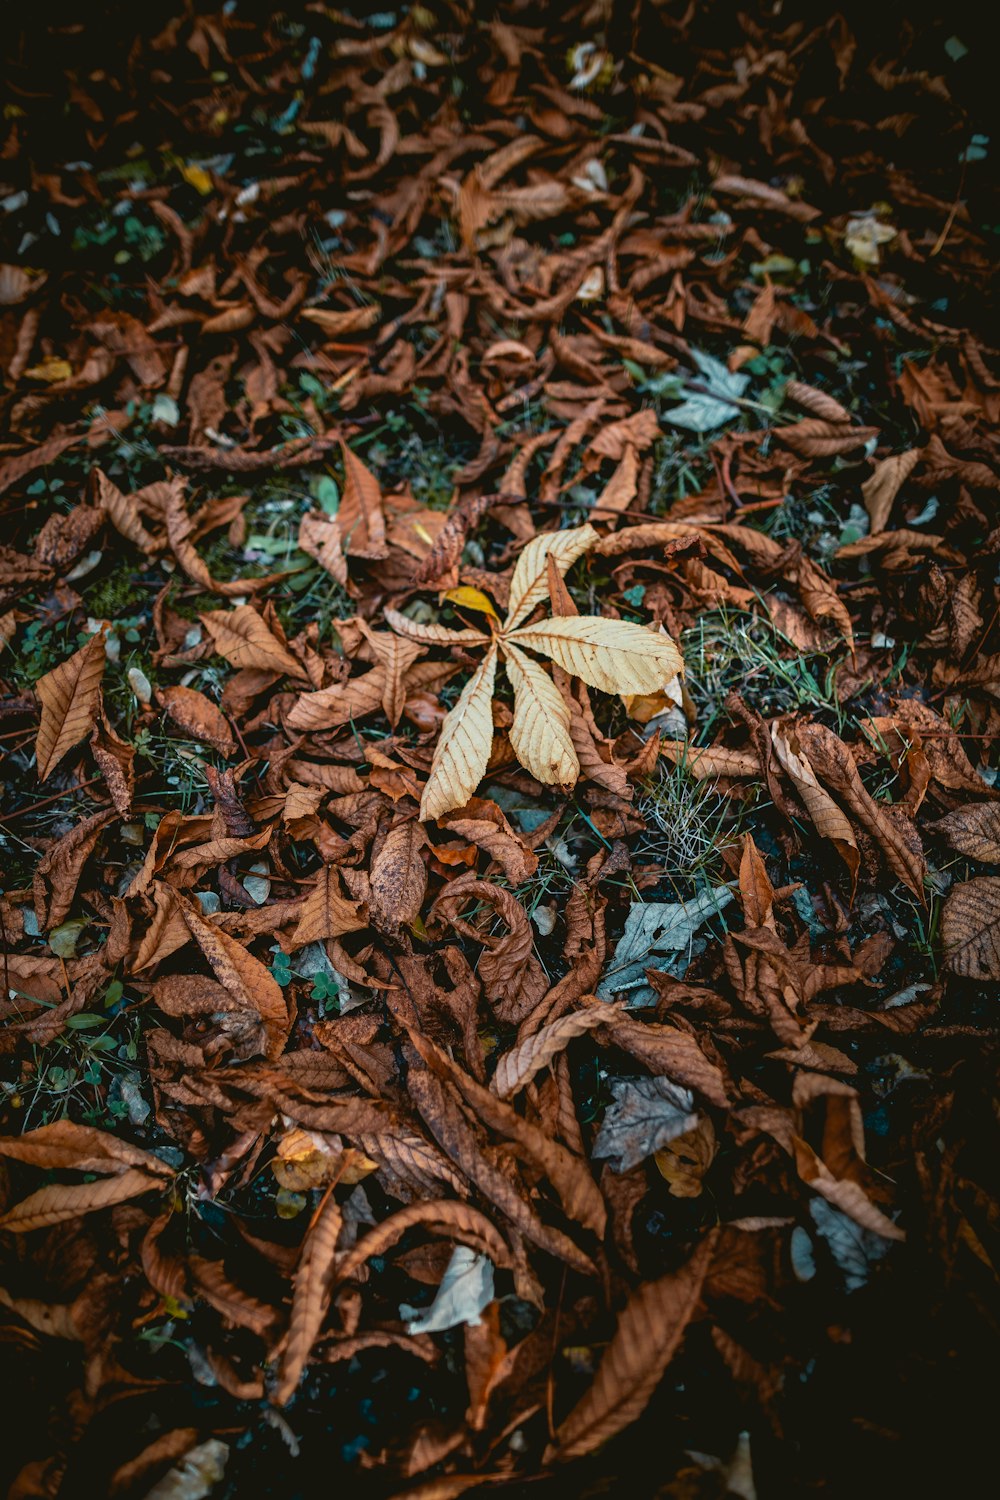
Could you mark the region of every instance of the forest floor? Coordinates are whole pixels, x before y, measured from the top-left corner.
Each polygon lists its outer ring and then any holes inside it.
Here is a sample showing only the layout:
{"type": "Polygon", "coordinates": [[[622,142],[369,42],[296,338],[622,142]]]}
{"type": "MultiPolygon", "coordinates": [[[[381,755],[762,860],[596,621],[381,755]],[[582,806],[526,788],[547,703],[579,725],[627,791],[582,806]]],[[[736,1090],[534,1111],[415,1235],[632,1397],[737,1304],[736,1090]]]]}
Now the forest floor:
{"type": "Polygon", "coordinates": [[[909,24],[897,9],[613,3],[479,9],[439,0],[391,12],[158,2],[118,25],[26,14],[0,43],[5,102],[0,153],[0,947],[0,1340],[5,1421],[0,1490],[14,1499],[276,1497],[516,1494],[785,1497],[943,1493],[993,1459],[989,1383],[998,1334],[997,1005],[1000,992],[1000,397],[991,274],[1000,225],[976,38],[956,20],[909,24]]]}

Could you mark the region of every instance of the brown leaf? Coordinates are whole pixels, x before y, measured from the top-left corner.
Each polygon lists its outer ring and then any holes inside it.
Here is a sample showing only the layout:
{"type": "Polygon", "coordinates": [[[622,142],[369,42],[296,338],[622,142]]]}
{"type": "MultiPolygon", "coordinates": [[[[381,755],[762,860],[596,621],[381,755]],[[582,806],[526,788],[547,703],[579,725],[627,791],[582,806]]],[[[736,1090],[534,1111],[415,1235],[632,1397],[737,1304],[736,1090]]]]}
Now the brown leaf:
{"type": "Polygon", "coordinates": [[[989,802],[961,808],[945,816],[932,825],[932,831],[943,837],[951,848],[978,862],[995,864],[1000,863],[1000,804],[989,802]]]}
{"type": "Polygon", "coordinates": [[[715,1234],[709,1234],[681,1270],[645,1284],[632,1296],[623,1311],[590,1389],[559,1427],[543,1461],[567,1461],[588,1454],[636,1420],[645,1409],[696,1310],[714,1248],[715,1234]]]}
{"type": "Polygon", "coordinates": [[[821,785],[811,764],[793,729],[789,728],[785,732],[777,722],[770,730],[777,759],[800,797],[818,833],[832,842],[851,873],[852,893],[856,885],[860,860],[855,835],[847,817],[821,785]]]}
{"type": "Polygon", "coordinates": [[[102,710],[91,737],[91,753],[107,785],[116,810],[122,818],[128,819],[135,788],[134,759],[135,747],[120,737],[111,726],[102,710]]]}
{"type": "Polygon", "coordinates": [[[344,552],[350,555],[375,559],[387,557],[388,553],[381,489],[377,479],[345,442],[340,443],[344,466],[344,486],[336,519],[340,533],[344,552]]]}
{"type": "Polygon", "coordinates": [[[400,926],[413,924],[420,915],[427,886],[427,871],[421,853],[427,841],[423,828],[417,820],[410,818],[396,823],[388,832],[379,850],[372,858],[370,874],[370,902],[372,918],[376,925],[388,931],[396,931],[400,926]]]}
{"type": "Polygon", "coordinates": [[[453,1083],[481,1122],[500,1135],[512,1141],[546,1175],[559,1196],[567,1216],[599,1237],[603,1236],[606,1220],[605,1205],[585,1163],[566,1149],[545,1132],[525,1119],[511,1106],[467,1074],[441,1050],[419,1035],[412,1034],[413,1043],[429,1066],[441,1077],[453,1083]]]}
{"type": "Polygon", "coordinates": [[[289,652],[285,644],[274,635],[254,608],[249,605],[240,605],[231,610],[212,611],[200,617],[211,638],[217,652],[237,668],[254,668],[300,679],[306,675],[302,666],[289,652]]]}
{"type": "Polygon", "coordinates": [[[920,457],[920,450],[912,449],[901,454],[893,455],[875,464],[872,474],[862,485],[862,492],[871,523],[871,533],[877,533],[885,529],[895,497],[913,470],[920,457]]]}
{"type": "Polygon", "coordinates": [[[353,1277],[372,1256],[381,1256],[401,1239],[413,1227],[422,1226],[432,1233],[452,1238],[485,1254],[498,1266],[507,1267],[511,1261],[510,1249],[492,1222],[478,1209],[454,1200],[423,1199],[397,1211],[373,1227],[356,1245],[341,1256],[336,1268],[336,1281],[341,1282],[353,1277]]]}
{"type": "Polygon", "coordinates": [[[460,934],[484,946],[478,964],[478,974],[487,998],[492,1000],[499,1018],[517,1024],[532,1011],[548,987],[544,971],[534,953],[534,935],[523,907],[513,894],[501,886],[468,874],[452,881],[436,899],[427,923],[443,917],[460,934]],[[508,929],[507,933],[496,932],[496,920],[491,920],[488,930],[482,930],[456,915],[474,898],[484,904],[492,918],[500,920],[508,929]]]}
{"type": "Polygon", "coordinates": [[[39,780],[44,782],[68,751],[92,731],[97,716],[105,659],[104,633],[103,629],[69,658],[37,681],[35,688],[42,710],[36,741],[36,760],[39,780]]]}
{"type": "Polygon", "coordinates": [[[577,1037],[605,1023],[606,1017],[601,1008],[595,1007],[589,1010],[568,1013],[545,1026],[503,1055],[498,1062],[490,1087],[501,1098],[509,1099],[523,1088],[577,1037]]]}
{"type": "Polygon", "coordinates": [[[506,1215],[518,1230],[534,1243],[586,1275],[592,1272],[592,1262],[568,1236],[544,1223],[507,1176],[487,1158],[475,1133],[452,1092],[428,1070],[411,1067],[407,1078],[410,1094],[427,1127],[442,1149],[493,1206],[506,1215]]]}
{"type": "Polygon", "coordinates": [[[54,1184],[41,1188],[0,1216],[0,1229],[19,1234],[71,1220],[162,1188],[162,1180],[136,1168],[129,1168],[122,1173],[90,1182],[70,1186],[54,1184]]]}
{"type": "Polygon", "coordinates": [[[295,947],[340,936],[346,933],[364,929],[369,921],[365,904],[350,901],[343,895],[339,875],[335,867],[326,864],[319,872],[316,883],[306,896],[301,908],[300,918],[292,939],[295,947]]]}
{"type": "Polygon", "coordinates": [[[825,726],[810,724],[799,726],[799,738],[815,771],[842,799],[879,845],[891,870],[919,899],[923,901],[923,885],[926,866],[917,831],[901,809],[898,819],[891,817],[866,791],[848,747],[825,726]]]}
{"type": "Polygon", "coordinates": [[[342,1212],[331,1187],[307,1230],[295,1278],[289,1328],[273,1399],[277,1405],[285,1405],[293,1395],[329,1307],[335,1253],[343,1222],[342,1212]]]}
{"type": "Polygon", "coordinates": [[[284,1048],[292,1020],[281,988],[270,972],[245,946],[205,919],[196,905],[182,897],[177,897],[187,926],[208,960],[219,981],[242,1008],[259,1015],[264,1035],[262,1051],[270,1060],[278,1057],[284,1048]]]}
{"type": "Polygon", "coordinates": [[[384,666],[378,665],[365,673],[316,692],[304,693],[297,700],[287,715],[286,722],[292,730],[320,730],[334,728],[376,711],[381,707],[386,689],[387,674],[384,666]]]}
{"type": "Polygon", "coordinates": [[[670,1195],[680,1198],[694,1198],[702,1195],[704,1175],[712,1163],[717,1150],[714,1127],[710,1118],[706,1116],[691,1130],[675,1138],[655,1153],[656,1166],[662,1177],[668,1182],[670,1195]]]}
{"type": "Polygon", "coordinates": [[[1000,876],[981,876],[954,886],[945,901],[941,921],[941,934],[946,963],[951,972],[970,979],[1000,981],[1000,876]]]}
{"type": "Polygon", "coordinates": [[[157,700],[166,714],[188,737],[213,746],[226,756],[233,756],[237,747],[229,725],[217,706],[201,692],[185,686],[170,686],[156,692],[157,700]]]}
{"type": "Polygon", "coordinates": [[[138,1167],[147,1172],[167,1178],[172,1176],[172,1169],[159,1158],[114,1135],[66,1120],[62,1120],[36,1128],[18,1137],[0,1137],[0,1155],[48,1170],[74,1169],[85,1172],[120,1172],[130,1167],[138,1167]]]}
{"type": "Polygon", "coordinates": [[[721,1070],[705,1056],[694,1037],[674,1026],[643,1022],[594,997],[583,997],[590,1003],[604,1012],[605,1027],[613,1045],[621,1048],[641,1062],[654,1074],[667,1076],[697,1092],[721,1107],[728,1106],[729,1098],[721,1070]]]}
{"type": "Polygon", "coordinates": [[[96,472],[97,480],[97,504],[104,511],[119,534],[135,544],[149,556],[156,548],[156,539],[147,529],[143,522],[137,498],[134,494],[124,495],[99,468],[96,472]]]}
{"type": "Polygon", "coordinates": [[[59,925],[69,914],[84,866],[95,846],[101,831],[114,816],[111,812],[101,811],[81,821],[60,839],[52,841],[34,871],[33,884],[36,914],[40,930],[46,931],[59,925]]]}
{"type": "Polygon", "coordinates": [[[442,826],[481,848],[500,866],[511,886],[521,885],[535,873],[538,865],[538,857],[520,835],[513,829],[498,805],[487,799],[472,797],[461,812],[448,814],[442,822],[442,826]]]}

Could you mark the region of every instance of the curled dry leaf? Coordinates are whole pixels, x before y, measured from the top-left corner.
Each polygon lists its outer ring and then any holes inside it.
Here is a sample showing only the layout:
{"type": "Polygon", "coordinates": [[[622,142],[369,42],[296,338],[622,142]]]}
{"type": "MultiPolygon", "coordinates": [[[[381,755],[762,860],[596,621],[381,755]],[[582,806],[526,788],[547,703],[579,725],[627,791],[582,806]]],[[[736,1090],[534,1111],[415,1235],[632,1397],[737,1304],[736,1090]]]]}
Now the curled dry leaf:
{"type": "Polygon", "coordinates": [[[856,885],[860,860],[855,835],[847,817],[821,785],[792,728],[783,732],[781,726],[774,724],[771,729],[772,742],[779,763],[788,776],[801,799],[818,833],[832,842],[847,866],[851,876],[852,890],[856,885]]]}
{"type": "Polygon", "coordinates": [[[90,740],[92,755],[107,785],[115,809],[121,817],[128,819],[135,790],[135,776],[134,769],[135,747],[119,736],[111,726],[105,714],[101,711],[90,740]]]}
{"type": "Polygon", "coordinates": [[[802,725],[798,736],[816,772],[843,800],[858,820],[875,839],[892,871],[919,899],[923,900],[926,867],[919,836],[912,822],[901,808],[897,817],[890,816],[869,794],[862,781],[849,748],[830,730],[819,724],[802,725]]]}
{"type": "Polygon", "coordinates": [[[219,981],[242,1009],[259,1016],[263,1034],[261,1050],[271,1060],[281,1054],[292,1022],[282,990],[268,969],[241,943],[202,916],[198,907],[183,897],[178,899],[185,923],[207,959],[219,981]]]}
{"type": "Polygon", "coordinates": [[[681,1270],[646,1284],[628,1300],[589,1391],[560,1425],[546,1456],[549,1460],[568,1461],[593,1451],[635,1420],[646,1407],[697,1308],[714,1247],[715,1235],[709,1234],[681,1270]]]}
{"type": "Polygon", "coordinates": [[[577,1037],[603,1023],[607,1019],[600,1008],[595,1007],[589,1010],[571,1013],[557,1019],[527,1038],[501,1057],[494,1073],[490,1086],[501,1098],[510,1099],[523,1088],[577,1037]]]}
{"type": "Polygon", "coordinates": [[[293,1395],[323,1322],[329,1305],[336,1247],[343,1224],[343,1214],[331,1187],[327,1192],[306,1234],[294,1283],[290,1322],[279,1376],[272,1396],[276,1404],[284,1406],[293,1395]]]}

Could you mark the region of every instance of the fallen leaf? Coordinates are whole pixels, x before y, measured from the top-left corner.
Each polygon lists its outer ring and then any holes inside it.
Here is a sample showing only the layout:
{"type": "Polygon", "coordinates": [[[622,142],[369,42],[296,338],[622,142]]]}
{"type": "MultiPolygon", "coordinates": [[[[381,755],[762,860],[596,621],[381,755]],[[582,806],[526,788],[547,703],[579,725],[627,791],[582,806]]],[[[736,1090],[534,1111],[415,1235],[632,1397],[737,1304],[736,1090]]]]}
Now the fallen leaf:
{"type": "Polygon", "coordinates": [[[955,885],[946,897],[941,918],[941,936],[947,967],[955,974],[971,979],[1000,981],[1000,876],[981,876],[955,885]]]}
{"type": "Polygon", "coordinates": [[[608,1159],[617,1172],[627,1172],[677,1138],[694,1129],[698,1122],[692,1093],[666,1078],[617,1079],[612,1085],[614,1101],[607,1109],[593,1148],[593,1156],[608,1159]]]}
{"type": "Polygon", "coordinates": [[[36,760],[39,780],[44,782],[67,753],[93,730],[100,704],[100,692],[105,662],[105,640],[101,630],[69,658],[37,681],[35,689],[42,711],[36,739],[36,760]]]}

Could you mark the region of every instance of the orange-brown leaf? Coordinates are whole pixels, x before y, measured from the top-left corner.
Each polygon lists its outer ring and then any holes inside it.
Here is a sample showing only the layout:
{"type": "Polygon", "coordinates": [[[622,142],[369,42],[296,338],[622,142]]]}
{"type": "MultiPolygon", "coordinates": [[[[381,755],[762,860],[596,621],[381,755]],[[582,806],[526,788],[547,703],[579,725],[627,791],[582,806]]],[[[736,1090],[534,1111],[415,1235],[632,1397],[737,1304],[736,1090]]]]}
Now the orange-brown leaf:
{"type": "Polygon", "coordinates": [[[342,1209],[330,1189],[307,1232],[295,1278],[289,1328],[279,1376],[273,1398],[277,1405],[284,1405],[294,1393],[328,1309],[336,1248],[343,1222],[342,1209]]]}
{"type": "Polygon", "coordinates": [[[271,972],[240,943],[221,928],[207,921],[196,905],[185,898],[178,897],[186,924],[207,959],[219,981],[244,1010],[256,1011],[260,1018],[264,1034],[263,1054],[272,1060],[281,1054],[287,1039],[291,1021],[283,992],[271,972]]]}
{"type": "Polygon", "coordinates": [[[41,719],[36,739],[36,758],[39,780],[44,782],[65,754],[91,732],[97,717],[105,659],[104,631],[97,634],[69,658],[37,681],[35,690],[41,705],[41,719]]]}
{"type": "Polygon", "coordinates": [[[714,1235],[708,1236],[681,1270],[645,1284],[629,1300],[618,1321],[617,1329],[602,1359],[592,1386],[558,1429],[546,1458],[565,1461],[587,1455],[641,1416],[695,1313],[714,1247],[714,1235]]]}

